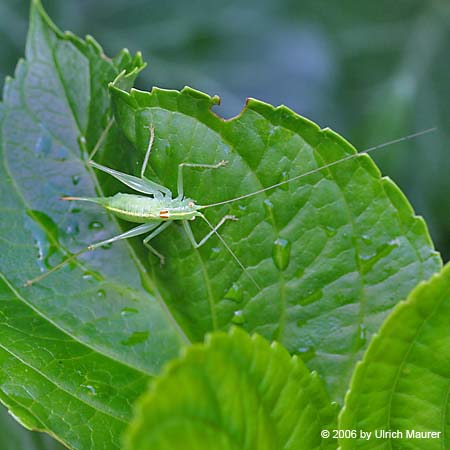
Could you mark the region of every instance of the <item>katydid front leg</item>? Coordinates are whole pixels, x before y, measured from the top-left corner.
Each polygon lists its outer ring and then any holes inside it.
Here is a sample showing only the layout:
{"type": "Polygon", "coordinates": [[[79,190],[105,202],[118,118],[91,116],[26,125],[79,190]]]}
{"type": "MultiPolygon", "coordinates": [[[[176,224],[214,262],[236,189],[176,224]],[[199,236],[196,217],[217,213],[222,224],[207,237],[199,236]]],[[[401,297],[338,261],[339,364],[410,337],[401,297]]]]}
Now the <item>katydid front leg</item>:
{"type": "Polygon", "coordinates": [[[217,169],[226,165],[228,161],[222,160],[215,164],[204,164],[186,163],[182,163],[178,165],[178,179],[177,188],[178,198],[180,199],[184,197],[183,169],[185,167],[197,168],[208,169],[217,169]]]}
{"type": "Polygon", "coordinates": [[[239,266],[257,288],[259,290],[261,289],[259,285],[227,243],[217,231],[220,226],[228,220],[238,220],[235,216],[229,215],[224,216],[215,227],[213,226],[203,214],[201,214],[201,218],[207,223],[211,230],[198,244],[196,240],[188,222],[183,220],[183,226],[194,248],[198,248],[206,242],[213,234],[216,235],[221,242],[239,266]]]}
{"type": "Polygon", "coordinates": [[[160,259],[160,266],[163,266],[165,262],[165,257],[152,246],[148,243],[159,234],[171,224],[171,222],[167,221],[168,222],[164,222],[148,236],[143,240],[143,243],[146,247],[148,249],[155,255],[160,259]]]}
{"type": "Polygon", "coordinates": [[[238,221],[238,218],[233,215],[225,215],[218,223],[217,225],[213,227],[209,233],[200,240],[200,242],[197,242],[189,225],[188,221],[183,221],[183,225],[187,235],[192,244],[194,248],[199,248],[209,240],[213,235],[217,234],[217,230],[228,220],[238,221]]]}

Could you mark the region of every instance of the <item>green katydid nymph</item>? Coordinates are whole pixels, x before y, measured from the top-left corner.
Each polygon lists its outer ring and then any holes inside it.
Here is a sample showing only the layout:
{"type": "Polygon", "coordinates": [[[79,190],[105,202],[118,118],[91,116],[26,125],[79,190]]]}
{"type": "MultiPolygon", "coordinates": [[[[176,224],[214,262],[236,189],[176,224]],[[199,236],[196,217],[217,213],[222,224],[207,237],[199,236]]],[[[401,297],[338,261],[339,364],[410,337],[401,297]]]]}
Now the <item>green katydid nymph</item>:
{"type": "Polygon", "coordinates": [[[114,177],[127,186],[144,195],[118,193],[111,197],[63,197],[62,200],[91,202],[98,204],[118,217],[129,222],[139,223],[140,225],[114,237],[92,244],[66,259],[46,272],[24,283],[29,286],[43,279],[83,253],[117,241],[141,235],[148,234],[143,240],[145,247],[160,259],[162,265],[165,257],[150,245],[150,241],[164,230],[174,221],[181,221],[186,233],[194,248],[199,248],[213,236],[217,236],[226,249],[256,287],[260,289],[257,282],[218,232],[219,228],[228,220],[238,220],[234,215],[225,215],[214,227],[201,211],[208,208],[235,202],[276,188],[293,181],[313,174],[346,161],[398,142],[405,141],[435,130],[435,128],[429,129],[370,148],[358,153],[351,154],[343,158],[259,190],[230,199],[207,205],[198,205],[191,199],[184,196],[183,175],[183,169],[187,167],[199,169],[214,170],[226,166],[227,162],[223,160],[213,164],[189,163],[178,164],[177,194],[176,196],[166,187],[144,177],[149,160],[155,136],[154,127],[150,126],[150,137],[139,177],[123,173],[97,163],[92,160],[112,124],[111,120],[90,156],[89,164],[96,169],[104,172],[114,177]],[[189,222],[198,217],[206,222],[210,230],[198,243],[191,229],[189,222]]]}

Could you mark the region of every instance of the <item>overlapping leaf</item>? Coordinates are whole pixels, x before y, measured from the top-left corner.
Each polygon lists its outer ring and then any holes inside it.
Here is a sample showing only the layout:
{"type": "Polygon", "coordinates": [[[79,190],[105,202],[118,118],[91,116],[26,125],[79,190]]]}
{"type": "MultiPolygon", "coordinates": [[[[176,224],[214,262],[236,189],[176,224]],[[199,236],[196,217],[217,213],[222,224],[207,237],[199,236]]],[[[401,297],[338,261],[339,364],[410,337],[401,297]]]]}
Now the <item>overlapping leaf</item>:
{"type": "Polygon", "coordinates": [[[379,449],[450,449],[449,394],[450,372],[450,265],[447,265],[441,272],[415,289],[406,301],[397,306],[370,345],[362,361],[356,369],[342,415],[340,425],[342,429],[355,429],[373,433],[371,439],[360,439],[342,440],[341,449],[371,449],[375,446],[379,449]],[[400,431],[402,435],[375,436],[375,431],[400,431]]]}
{"type": "Polygon", "coordinates": [[[170,450],[174,449],[197,450],[248,450],[317,449],[336,448],[336,441],[321,438],[320,430],[332,428],[335,418],[335,406],[331,405],[323,385],[316,373],[311,374],[299,358],[293,357],[278,343],[270,344],[259,336],[250,337],[240,329],[233,329],[230,334],[216,333],[208,336],[205,344],[197,344],[189,347],[182,359],[170,363],[166,371],[151,387],[139,402],[139,411],[129,431],[126,450],[170,450]]]}

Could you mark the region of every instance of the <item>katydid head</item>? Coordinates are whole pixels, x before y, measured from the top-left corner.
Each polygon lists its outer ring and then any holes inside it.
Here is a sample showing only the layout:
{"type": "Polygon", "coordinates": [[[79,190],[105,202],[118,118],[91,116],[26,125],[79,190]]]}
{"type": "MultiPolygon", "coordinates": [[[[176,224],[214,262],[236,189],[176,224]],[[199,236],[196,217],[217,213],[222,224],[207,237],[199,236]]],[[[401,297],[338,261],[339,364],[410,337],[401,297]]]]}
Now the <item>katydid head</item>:
{"type": "Polygon", "coordinates": [[[189,199],[188,206],[194,213],[190,219],[188,220],[194,221],[196,217],[200,217],[201,215],[202,214],[198,212],[199,207],[197,206],[193,200],[189,199]]]}
{"type": "Polygon", "coordinates": [[[181,199],[177,198],[178,199],[173,199],[165,203],[164,208],[160,212],[160,217],[164,219],[173,220],[195,220],[195,218],[201,216],[201,213],[197,211],[199,208],[192,199],[188,198],[181,199]]]}

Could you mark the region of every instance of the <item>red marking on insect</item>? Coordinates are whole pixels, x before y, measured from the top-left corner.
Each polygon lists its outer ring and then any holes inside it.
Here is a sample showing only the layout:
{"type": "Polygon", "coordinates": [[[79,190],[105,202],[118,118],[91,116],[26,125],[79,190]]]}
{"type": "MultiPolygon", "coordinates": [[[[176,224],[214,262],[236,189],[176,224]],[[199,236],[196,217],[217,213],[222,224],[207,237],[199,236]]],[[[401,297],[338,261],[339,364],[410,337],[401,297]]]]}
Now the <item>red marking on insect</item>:
{"type": "Polygon", "coordinates": [[[161,210],[159,214],[160,218],[169,218],[169,211],[165,210],[161,210]]]}

